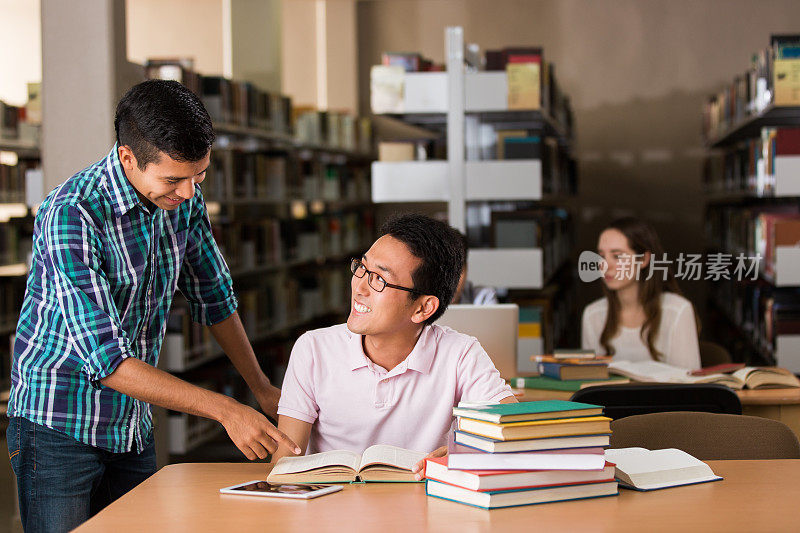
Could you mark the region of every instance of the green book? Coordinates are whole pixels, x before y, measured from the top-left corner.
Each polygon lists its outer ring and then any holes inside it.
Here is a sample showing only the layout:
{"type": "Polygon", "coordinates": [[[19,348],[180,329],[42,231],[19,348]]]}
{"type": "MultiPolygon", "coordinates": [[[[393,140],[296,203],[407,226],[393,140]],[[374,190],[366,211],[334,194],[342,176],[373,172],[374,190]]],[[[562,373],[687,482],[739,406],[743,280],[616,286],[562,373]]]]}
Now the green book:
{"type": "Polygon", "coordinates": [[[456,416],[495,423],[518,422],[596,416],[602,414],[603,406],[562,400],[548,400],[546,401],[537,401],[490,405],[474,407],[455,407],[452,413],[456,416]]]}
{"type": "Polygon", "coordinates": [[[620,376],[613,376],[600,380],[561,380],[555,379],[545,376],[535,376],[533,377],[524,377],[512,378],[509,382],[512,387],[521,388],[567,391],[573,392],[579,390],[586,384],[626,383],[630,381],[628,378],[620,376]]]}

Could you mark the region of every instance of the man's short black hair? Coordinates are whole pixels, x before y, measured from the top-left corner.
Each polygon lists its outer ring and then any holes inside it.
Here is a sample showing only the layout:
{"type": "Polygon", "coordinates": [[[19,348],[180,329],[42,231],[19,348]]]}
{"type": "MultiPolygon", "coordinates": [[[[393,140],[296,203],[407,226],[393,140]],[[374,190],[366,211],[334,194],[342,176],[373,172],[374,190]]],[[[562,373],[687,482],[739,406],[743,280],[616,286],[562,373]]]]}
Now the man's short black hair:
{"type": "Polygon", "coordinates": [[[160,152],[165,153],[177,161],[186,162],[194,162],[203,159],[210,149],[215,137],[210,116],[198,97],[183,85],[176,81],[160,80],[149,80],[133,86],[122,98],[117,105],[115,120],[115,128],[117,141],[120,146],[127,145],[136,157],[138,167],[143,171],[150,162],[158,162],[160,152]]]}
{"type": "MultiPolygon", "coordinates": [[[[420,214],[402,214],[391,217],[383,226],[380,235],[388,235],[404,243],[412,254],[422,261],[412,274],[413,286],[419,293],[436,296],[439,300],[439,306],[436,312],[426,320],[427,324],[435,322],[444,312],[451,302],[457,287],[464,260],[464,247],[462,237],[459,231],[442,222],[420,214]]],[[[410,298],[418,297],[418,294],[409,293],[410,298]]]]}

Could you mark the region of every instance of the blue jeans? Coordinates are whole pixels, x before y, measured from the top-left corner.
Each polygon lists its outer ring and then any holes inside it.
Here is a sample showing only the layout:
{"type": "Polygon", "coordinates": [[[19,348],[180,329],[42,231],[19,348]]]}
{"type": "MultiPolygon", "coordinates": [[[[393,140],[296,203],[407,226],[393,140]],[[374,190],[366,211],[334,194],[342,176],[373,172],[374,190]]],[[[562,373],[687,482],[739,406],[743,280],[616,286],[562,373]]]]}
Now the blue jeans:
{"type": "Polygon", "coordinates": [[[143,452],[114,453],[85,444],[67,435],[20,417],[11,417],[7,431],[7,440],[11,465],[17,479],[21,522],[26,532],[58,532],[72,530],[151,475],[156,471],[155,447],[152,436],[143,452]]]}

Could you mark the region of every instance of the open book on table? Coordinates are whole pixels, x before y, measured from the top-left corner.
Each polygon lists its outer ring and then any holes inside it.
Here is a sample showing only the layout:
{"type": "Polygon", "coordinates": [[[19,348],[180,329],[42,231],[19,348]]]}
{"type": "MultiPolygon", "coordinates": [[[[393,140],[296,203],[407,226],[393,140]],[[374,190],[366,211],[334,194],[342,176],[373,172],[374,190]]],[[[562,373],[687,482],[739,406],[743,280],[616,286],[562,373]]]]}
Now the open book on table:
{"type": "Polygon", "coordinates": [[[342,483],[364,481],[393,482],[416,482],[411,469],[416,463],[424,458],[427,454],[388,445],[372,445],[361,454],[345,450],[337,450],[296,457],[281,457],[266,479],[270,483],[312,484],[327,483],[342,483]]]}
{"type": "Polygon", "coordinates": [[[800,380],[789,371],[785,369],[776,367],[745,367],[731,374],[713,374],[701,376],[692,376],[687,369],[673,366],[657,361],[617,361],[609,364],[609,371],[641,382],[682,383],[718,383],[734,389],[751,388],[769,388],[800,387],[800,380]]]}
{"type": "Polygon", "coordinates": [[[668,449],[652,450],[636,447],[631,448],[607,449],[604,455],[607,461],[616,465],[616,471],[615,476],[622,486],[642,491],[646,491],[719,480],[724,479],[714,474],[710,467],[704,462],[681,450],[672,448],[668,449]]]}

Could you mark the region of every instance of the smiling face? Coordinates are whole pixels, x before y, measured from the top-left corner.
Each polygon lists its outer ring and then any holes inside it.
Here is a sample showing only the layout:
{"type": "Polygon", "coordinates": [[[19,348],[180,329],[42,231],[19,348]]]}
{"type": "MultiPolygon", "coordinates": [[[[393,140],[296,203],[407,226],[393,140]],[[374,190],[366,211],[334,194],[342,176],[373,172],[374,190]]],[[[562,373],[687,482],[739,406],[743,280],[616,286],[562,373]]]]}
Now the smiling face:
{"type": "Polygon", "coordinates": [[[598,253],[608,265],[603,279],[608,289],[618,291],[637,283],[634,262],[635,251],[631,248],[627,238],[623,233],[616,229],[610,228],[602,232],[598,241],[598,253]]]}
{"type": "MultiPolygon", "coordinates": [[[[368,283],[369,274],[361,278],[353,276],[351,282],[351,310],[347,322],[348,329],[354,333],[365,335],[389,335],[406,331],[415,332],[419,325],[415,316],[419,298],[411,298],[408,292],[386,286],[382,292],[375,291],[368,283]]],[[[368,270],[376,272],[388,283],[413,288],[412,272],[422,263],[420,259],[412,255],[404,243],[388,235],[384,235],[376,241],[364,255],[362,261],[368,270]]]]}
{"type": "Polygon", "coordinates": [[[149,202],[162,209],[169,210],[175,209],[185,201],[192,198],[195,192],[195,185],[200,183],[204,180],[210,160],[210,150],[202,160],[191,162],[180,162],[161,152],[157,161],[148,164],[143,171],[139,168],[132,151],[126,146],[119,146],[119,158],[127,178],[137,191],[140,197],[145,203],[149,202]]]}

